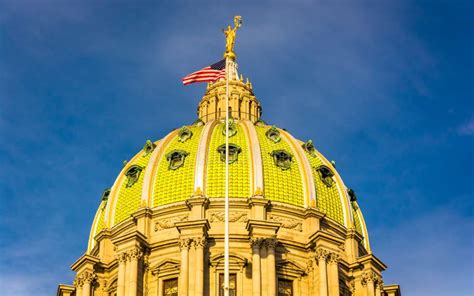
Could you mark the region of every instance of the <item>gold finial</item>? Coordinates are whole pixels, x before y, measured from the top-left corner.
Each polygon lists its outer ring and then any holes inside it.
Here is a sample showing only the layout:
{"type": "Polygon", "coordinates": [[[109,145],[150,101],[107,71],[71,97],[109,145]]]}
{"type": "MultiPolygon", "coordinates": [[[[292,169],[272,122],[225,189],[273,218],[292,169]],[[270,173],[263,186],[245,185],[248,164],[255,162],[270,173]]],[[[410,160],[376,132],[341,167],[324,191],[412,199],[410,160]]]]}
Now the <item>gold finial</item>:
{"type": "Polygon", "coordinates": [[[231,26],[228,26],[226,30],[223,29],[223,33],[225,34],[226,40],[226,50],[224,54],[224,58],[228,58],[232,60],[235,60],[236,56],[234,49],[236,34],[237,29],[242,25],[242,20],[241,16],[235,16],[234,19],[234,28],[231,28],[231,26]]]}

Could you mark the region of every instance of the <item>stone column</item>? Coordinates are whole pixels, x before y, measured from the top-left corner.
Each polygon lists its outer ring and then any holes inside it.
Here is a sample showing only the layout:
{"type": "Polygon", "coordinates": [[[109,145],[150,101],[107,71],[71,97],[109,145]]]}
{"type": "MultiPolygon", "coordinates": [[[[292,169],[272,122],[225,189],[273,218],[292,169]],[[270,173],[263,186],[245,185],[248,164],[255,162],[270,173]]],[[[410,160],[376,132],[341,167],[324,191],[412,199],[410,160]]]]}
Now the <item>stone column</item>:
{"type": "Polygon", "coordinates": [[[206,246],[206,238],[204,237],[199,237],[194,239],[194,245],[196,252],[196,266],[195,291],[195,295],[200,296],[202,296],[204,292],[204,250],[206,246]]]}
{"type": "Polygon", "coordinates": [[[250,244],[252,248],[252,286],[253,296],[260,296],[261,294],[261,275],[260,271],[261,267],[260,256],[260,247],[262,240],[261,238],[253,238],[250,240],[250,244]]]}
{"type": "Polygon", "coordinates": [[[126,265],[128,254],[124,252],[117,255],[118,263],[118,270],[117,291],[117,296],[125,296],[125,281],[126,269],[126,265]]]}
{"type": "Polygon", "coordinates": [[[316,256],[319,268],[319,295],[322,296],[328,296],[327,274],[327,270],[326,259],[328,254],[326,250],[320,248],[316,250],[316,256]]]}
{"type": "Polygon", "coordinates": [[[134,296],[138,295],[137,294],[137,288],[138,268],[139,260],[140,260],[143,254],[141,248],[137,247],[136,247],[128,252],[129,258],[129,281],[127,291],[128,291],[127,295],[134,296]]]}
{"type": "Polygon", "coordinates": [[[76,289],[75,294],[75,295],[82,296],[82,291],[83,281],[82,277],[78,276],[77,275],[74,281],[74,285],[76,289]]]}
{"type": "Polygon", "coordinates": [[[181,253],[181,263],[179,281],[179,295],[182,296],[187,296],[188,294],[188,274],[189,249],[191,241],[192,240],[185,238],[187,239],[180,239],[179,244],[180,249],[181,253]]]}
{"type": "Polygon", "coordinates": [[[339,256],[337,253],[331,252],[328,257],[329,265],[329,295],[332,296],[339,296],[339,277],[338,268],[339,256]]]}
{"type": "Polygon", "coordinates": [[[375,296],[375,291],[374,287],[376,276],[374,272],[370,271],[366,272],[365,271],[363,275],[362,276],[362,285],[366,286],[366,295],[369,296],[375,296]]]}
{"type": "Polygon", "coordinates": [[[84,271],[82,274],[83,285],[82,290],[82,296],[90,296],[91,294],[91,284],[92,282],[95,278],[95,274],[91,272],[87,271],[84,271]]]}
{"type": "Polygon", "coordinates": [[[268,287],[267,295],[270,296],[275,296],[277,287],[276,286],[276,270],[275,253],[275,249],[277,244],[277,240],[272,238],[271,239],[267,239],[265,240],[265,244],[267,248],[267,260],[268,284],[267,289],[268,287]]]}
{"type": "Polygon", "coordinates": [[[383,295],[381,293],[383,289],[384,284],[383,280],[379,278],[376,284],[375,289],[375,295],[377,296],[379,296],[383,295]]]}

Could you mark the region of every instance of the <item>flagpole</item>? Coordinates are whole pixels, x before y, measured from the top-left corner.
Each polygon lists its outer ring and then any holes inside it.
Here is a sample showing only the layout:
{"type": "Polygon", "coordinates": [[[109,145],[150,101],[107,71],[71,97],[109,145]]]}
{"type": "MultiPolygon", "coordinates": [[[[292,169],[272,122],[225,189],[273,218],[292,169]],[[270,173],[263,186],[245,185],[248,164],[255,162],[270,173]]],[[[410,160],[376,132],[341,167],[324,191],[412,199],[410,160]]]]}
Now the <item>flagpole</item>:
{"type": "Polygon", "coordinates": [[[226,115],[225,120],[226,122],[225,126],[226,130],[225,135],[225,228],[224,251],[224,295],[229,296],[229,236],[229,80],[230,76],[229,65],[229,57],[226,56],[226,96],[225,109],[226,115]]]}

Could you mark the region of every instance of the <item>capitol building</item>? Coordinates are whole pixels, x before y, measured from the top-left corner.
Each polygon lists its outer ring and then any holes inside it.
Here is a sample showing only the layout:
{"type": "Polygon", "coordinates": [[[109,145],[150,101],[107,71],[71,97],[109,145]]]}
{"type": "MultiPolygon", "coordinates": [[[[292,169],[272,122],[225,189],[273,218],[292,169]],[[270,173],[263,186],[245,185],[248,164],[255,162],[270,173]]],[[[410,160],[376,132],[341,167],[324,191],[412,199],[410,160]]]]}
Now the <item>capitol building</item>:
{"type": "Polygon", "coordinates": [[[268,123],[262,120],[262,106],[253,91],[252,83],[237,72],[237,64],[233,59],[229,64],[227,77],[208,84],[205,92],[197,107],[197,118],[190,118],[194,123],[177,128],[157,141],[144,140],[144,147],[125,163],[111,187],[103,192],[92,224],[86,252],[71,266],[76,275],[72,285],[60,284],[56,295],[95,296],[224,296],[224,216],[226,135],[229,142],[229,296],[401,296],[399,285],[384,283],[382,272],[388,267],[372,252],[368,232],[355,191],[346,186],[336,169],[335,163],[325,158],[311,140],[298,140],[276,123],[268,123]],[[228,104],[229,128],[226,133],[226,84],[229,88],[228,104]]]}

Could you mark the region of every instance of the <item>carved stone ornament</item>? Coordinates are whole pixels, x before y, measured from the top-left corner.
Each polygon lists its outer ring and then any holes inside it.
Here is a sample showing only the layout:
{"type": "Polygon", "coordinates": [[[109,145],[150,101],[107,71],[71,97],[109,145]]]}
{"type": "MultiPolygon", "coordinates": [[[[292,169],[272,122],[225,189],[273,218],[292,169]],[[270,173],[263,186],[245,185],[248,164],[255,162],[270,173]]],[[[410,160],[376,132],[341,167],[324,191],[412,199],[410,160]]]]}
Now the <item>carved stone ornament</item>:
{"type": "Polygon", "coordinates": [[[178,134],[178,141],[181,142],[185,142],[190,139],[191,139],[193,134],[191,130],[185,126],[183,126],[180,130],[178,134]]]}
{"type": "Polygon", "coordinates": [[[138,165],[131,165],[125,173],[127,180],[126,186],[127,188],[133,186],[139,179],[141,173],[143,169],[144,168],[138,165]]]}
{"type": "Polygon", "coordinates": [[[200,248],[203,249],[207,246],[207,239],[204,237],[198,237],[193,239],[193,244],[196,249],[200,248]]]}
{"type": "Polygon", "coordinates": [[[277,143],[281,141],[281,138],[279,130],[274,126],[271,127],[271,128],[267,130],[266,135],[266,137],[270,140],[275,143],[277,143]]]}
{"type": "Polygon", "coordinates": [[[334,174],[332,170],[328,167],[324,165],[319,165],[321,166],[315,167],[315,169],[319,176],[322,182],[328,187],[329,187],[333,186],[334,182],[333,178],[334,174]]]}
{"type": "Polygon", "coordinates": [[[84,283],[82,277],[78,276],[76,276],[73,282],[73,285],[77,288],[78,288],[82,287],[84,283]]]}
{"type": "Polygon", "coordinates": [[[279,216],[269,215],[269,220],[282,223],[281,224],[281,227],[284,228],[294,230],[301,232],[302,232],[302,222],[293,219],[281,217],[279,216]]]}
{"type": "MultiPolygon", "coordinates": [[[[231,118],[229,118],[228,127],[229,132],[228,136],[229,138],[232,137],[237,134],[237,127],[233,119],[231,118]]],[[[226,129],[225,122],[223,125],[222,133],[225,137],[226,133],[226,129]]]]}
{"type": "Polygon", "coordinates": [[[174,150],[172,151],[166,155],[166,158],[169,163],[169,165],[168,169],[173,170],[175,170],[179,168],[184,165],[185,159],[189,154],[189,153],[183,150],[174,150]]]}
{"type": "Polygon", "coordinates": [[[302,148],[309,154],[314,157],[316,157],[316,150],[312,140],[308,140],[306,143],[302,144],[302,148]]]}
{"type": "Polygon", "coordinates": [[[292,158],[293,158],[291,154],[284,150],[275,150],[269,154],[273,157],[274,163],[275,165],[279,167],[283,170],[287,170],[291,168],[292,158]]]}
{"type": "Polygon", "coordinates": [[[183,216],[172,217],[167,219],[161,220],[156,221],[154,228],[154,231],[157,231],[165,229],[169,229],[174,227],[176,222],[180,222],[187,221],[188,219],[188,215],[181,215],[183,216]]]}
{"type": "Polygon", "coordinates": [[[156,145],[151,140],[147,140],[143,148],[144,153],[143,156],[144,157],[145,157],[151,153],[155,149],[156,145]]]}
{"type": "MultiPolygon", "coordinates": [[[[248,218],[247,213],[243,212],[231,212],[233,213],[229,213],[229,222],[247,222],[248,218]]],[[[210,222],[224,222],[225,218],[225,214],[221,212],[215,212],[210,214],[210,222]]]]}
{"type": "Polygon", "coordinates": [[[181,250],[185,249],[189,249],[191,244],[191,239],[187,238],[183,239],[181,239],[178,241],[178,245],[180,249],[181,250]]]}
{"type": "MultiPolygon", "coordinates": [[[[241,152],[242,150],[239,146],[235,144],[229,143],[229,164],[231,164],[237,161],[238,161],[238,156],[241,152]]],[[[217,150],[220,155],[220,160],[224,162],[225,162],[225,144],[221,144],[217,149],[217,150]]]]}

